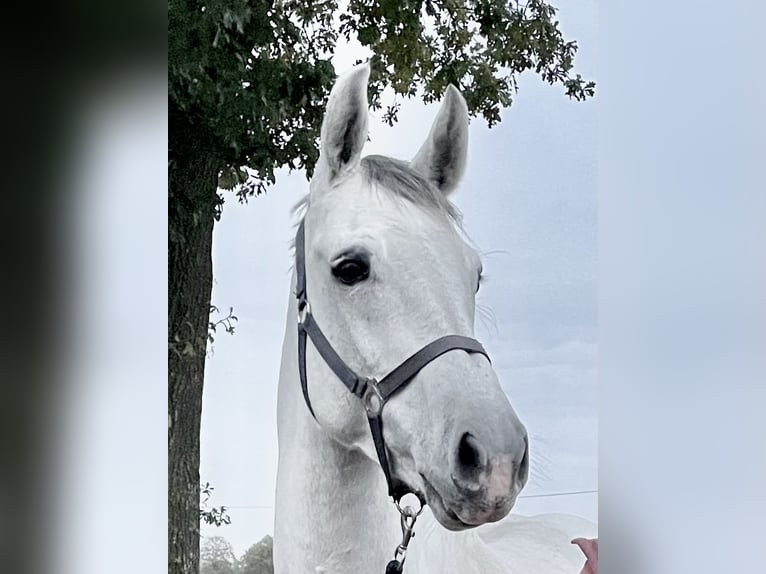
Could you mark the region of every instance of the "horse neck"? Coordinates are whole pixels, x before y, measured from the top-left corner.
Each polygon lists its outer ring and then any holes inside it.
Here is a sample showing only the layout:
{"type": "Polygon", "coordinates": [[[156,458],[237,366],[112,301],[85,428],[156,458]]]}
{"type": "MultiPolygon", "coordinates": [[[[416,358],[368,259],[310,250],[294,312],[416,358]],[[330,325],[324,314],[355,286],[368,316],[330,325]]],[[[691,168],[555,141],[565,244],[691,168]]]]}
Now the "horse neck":
{"type": "Polygon", "coordinates": [[[359,451],[347,449],[326,434],[311,416],[302,396],[297,364],[297,306],[291,296],[284,341],[278,395],[278,426],[279,456],[276,497],[274,544],[274,562],[276,574],[297,572],[368,573],[382,572],[400,538],[398,515],[386,495],[385,479],[378,465],[359,451]]]}

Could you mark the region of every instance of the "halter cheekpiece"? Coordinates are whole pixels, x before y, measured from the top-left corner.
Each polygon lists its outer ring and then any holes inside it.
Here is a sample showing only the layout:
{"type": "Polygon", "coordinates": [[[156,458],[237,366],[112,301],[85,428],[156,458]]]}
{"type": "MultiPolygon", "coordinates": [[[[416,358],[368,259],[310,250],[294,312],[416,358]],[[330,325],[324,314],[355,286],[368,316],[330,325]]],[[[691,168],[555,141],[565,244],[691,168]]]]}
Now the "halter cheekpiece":
{"type": "Polygon", "coordinates": [[[404,495],[411,493],[417,496],[421,504],[421,511],[426,501],[421,493],[413,490],[392,473],[383,434],[382,409],[392,396],[409,384],[421,369],[440,356],[452,350],[463,350],[469,353],[479,353],[490,359],[482,345],[475,339],[458,335],[449,335],[441,337],[424,346],[379,381],[373,378],[360,376],[349,367],[337,353],[314,319],[307,295],[305,237],[304,221],[301,221],[297,232],[295,246],[296,294],[298,310],[298,366],[303,395],[308,408],[316,420],[309,396],[306,363],[307,338],[311,341],[318,353],[342,383],[361,400],[366,412],[371,433],[379,461],[386,478],[389,496],[393,498],[402,517],[403,542],[397,549],[395,559],[389,565],[387,571],[400,572],[415,520],[420,511],[413,512],[412,507],[401,508],[399,502],[404,495]]]}

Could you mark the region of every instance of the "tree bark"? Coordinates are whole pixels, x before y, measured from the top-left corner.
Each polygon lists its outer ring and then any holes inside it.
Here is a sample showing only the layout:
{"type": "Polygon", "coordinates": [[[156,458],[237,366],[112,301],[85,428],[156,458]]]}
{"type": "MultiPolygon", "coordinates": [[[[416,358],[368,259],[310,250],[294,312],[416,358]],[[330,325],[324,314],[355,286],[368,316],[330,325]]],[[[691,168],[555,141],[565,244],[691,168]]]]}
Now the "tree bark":
{"type": "Polygon", "coordinates": [[[169,574],[197,574],[199,570],[200,427],[207,338],[213,277],[212,262],[212,235],[215,219],[217,181],[220,165],[212,151],[213,147],[200,129],[183,114],[170,112],[168,227],[168,333],[169,337],[168,366],[168,558],[169,574]]]}

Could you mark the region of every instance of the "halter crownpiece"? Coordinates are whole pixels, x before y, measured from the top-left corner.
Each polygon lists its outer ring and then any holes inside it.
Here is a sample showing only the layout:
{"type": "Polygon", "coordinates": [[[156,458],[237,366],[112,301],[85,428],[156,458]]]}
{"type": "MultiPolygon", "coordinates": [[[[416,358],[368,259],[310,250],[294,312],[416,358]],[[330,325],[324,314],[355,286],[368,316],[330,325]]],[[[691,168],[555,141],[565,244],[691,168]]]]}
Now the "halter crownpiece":
{"type": "Polygon", "coordinates": [[[461,350],[489,357],[482,345],[475,339],[458,335],[448,335],[437,339],[426,345],[404,361],[380,381],[373,378],[361,377],[349,367],[337,353],[314,319],[307,296],[305,249],[305,228],[302,220],[297,231],[295,246],[296,296],[298,307],[298,366],[303,395],[307,406],[312,415],[316,419],[309,397],[306,364],[307,338],[311,341],[318,353],[341,382],[355,395],[359,397],[366,411],[371,433],[380,465],[385,475],[389,494],[397,504],[404,495],[411,493],[417,496],[424,507],[425,501],[422,493],[416,492],[392,474],[383,433],[382,410],[391,397],[411,382],[421,369],[443,354],[453,350],[461,350]]]}

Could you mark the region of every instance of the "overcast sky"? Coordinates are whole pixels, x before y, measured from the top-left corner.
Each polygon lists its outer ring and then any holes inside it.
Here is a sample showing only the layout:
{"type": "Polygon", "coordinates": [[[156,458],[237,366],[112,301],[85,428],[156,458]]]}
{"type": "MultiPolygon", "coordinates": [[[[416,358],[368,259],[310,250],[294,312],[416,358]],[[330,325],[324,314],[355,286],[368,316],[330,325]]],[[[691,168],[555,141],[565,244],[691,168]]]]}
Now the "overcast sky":
{"type": "MultiPolygon", "coordinates": [[[[512,108],[503,112],[503,123],[490,130],[481,119],[471,120],[468,163],[462,185],[452,198],[464,215],[465,230],[483,254],[487,282],[480,291],[478,302],[493,312],[494,322],[477,318],[477,336],[490,352],[504,388],[531,436],[532,473],[524,495],[597,489],[597,342],[596,338],[597,264],[596,100],[583,103],[568,100],[560,87],[550,87],[531,74],[521,77],[519,93],[512,108]]],[[[239,206],[229,193],[223,217],[215,230],[213,304],[224,310],[232,306],[239,319],[235,336],[219,333],[207,369],[202,428],[202,480],[215,486],[212,504],[229,506],[233,524],[220,528],[203,527],[203,535],[225,535],[239,555],[272,529],[277,456],[276,403],[279,364],[289,295],[291,257],[289,246],[294,230],[290,209],[309,189],[303,172],[282,173],[270,193],[239,206]]],[[[370,121],[371,139],[364,152],[409,159],[423,142],[438,108],[412,100],[403,104],[398,124],[389,128],[373,113],[370,121]]],[[[578,41],[577,71],[596,81],[596,5],[591,1],[561,6],[560,18],[565,36],[578,41]]],[[[569,512],[597,521],[596,494],[521,499],[513,511],[521,513],[569,512]]],[[[356,54],[344,52],[335,61],[337,72],[344,72],[356,54]]]]}

